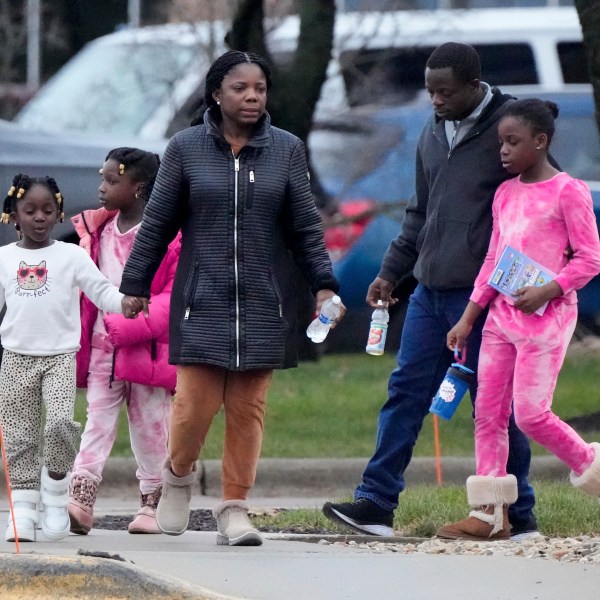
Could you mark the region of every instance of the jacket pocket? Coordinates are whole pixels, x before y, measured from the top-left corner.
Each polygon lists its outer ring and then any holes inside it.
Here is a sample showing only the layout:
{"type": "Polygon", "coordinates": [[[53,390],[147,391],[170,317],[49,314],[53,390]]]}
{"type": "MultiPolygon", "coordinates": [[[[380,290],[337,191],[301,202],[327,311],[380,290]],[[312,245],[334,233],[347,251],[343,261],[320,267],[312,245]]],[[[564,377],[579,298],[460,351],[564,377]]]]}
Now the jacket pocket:
{"type": "Polygon", "coordinates": [[[283,313],[283,297],[275,274],[271,270],[270,275],[271,286],[274,293],[275,302],[278,315],[280,319],[284,320],[283,313]]]}
{"type": "Polygon", "coordinates": [[[199,277],[199,266],[196,260],[192,269],[186,281],[184,289],[184,298],[185,302],[184,309],[184,315],[183,319],[186,320],[189,318],[190,314],[194,307],[194,299],[199,277]]]}

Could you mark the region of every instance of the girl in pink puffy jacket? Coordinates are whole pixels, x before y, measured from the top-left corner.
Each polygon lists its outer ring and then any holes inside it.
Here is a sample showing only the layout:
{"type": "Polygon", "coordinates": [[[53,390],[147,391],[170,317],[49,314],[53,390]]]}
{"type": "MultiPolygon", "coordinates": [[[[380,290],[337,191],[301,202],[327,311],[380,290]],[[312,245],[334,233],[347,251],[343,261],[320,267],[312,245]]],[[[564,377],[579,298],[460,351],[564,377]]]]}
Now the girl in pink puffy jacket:
{"type": "MultiPolygon", "coordinates": [[[[81,298],[82,337],[77,359],[77,387],[87,387],[87,420],[73,470],[70,489],[69,512],[72,532],[86,535],[93,525],[93,509],[104,466],[114,443],[121,406],[125,403],[128,417],[131,447],[138,466],[136,474],[140,485],[141,507],[127,529],[131,533],[161,533],[156,524],[156,508],[162,491],[162,467],[167,454],[167,436],[171,399],[176,380],[175,367],[168,364],[168,320],[171,291],[180,250],[180,238],[176,236],[152,283],[152,314],[148,318],[126,319],[120,314],[107,314],[97,310],[86,296],[81,298]]],[[[80,245],[88,251],[102,273],[115,285],[120,285],[123,269],[141,222],[146,200],[150,194],[160,161],[158,155],[133,148],[118,148],[110,151],[101,170],[101,182],[99,189],[100,209],[85,211],[71,219],[81,239],[80,245]]]]}

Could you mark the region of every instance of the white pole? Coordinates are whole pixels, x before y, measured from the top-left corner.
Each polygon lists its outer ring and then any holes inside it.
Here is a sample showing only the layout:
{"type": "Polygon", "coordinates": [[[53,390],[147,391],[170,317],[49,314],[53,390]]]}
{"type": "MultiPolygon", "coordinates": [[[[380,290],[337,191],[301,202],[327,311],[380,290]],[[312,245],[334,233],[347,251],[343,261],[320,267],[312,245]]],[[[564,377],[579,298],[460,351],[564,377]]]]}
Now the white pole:
{"type": "Polygon", "coordinates": [[[27,0],[27,87],[31,90],[36,91],[40,86],[40,23],[41,19],[40,12],[40,0],[27,0]]]}
{"type": "Polygon", "coordinates": [[[141,20],[140,18],[141,10],[141,0],[128,0],[128,26],[131,28],[139,28],[141,20]]]}

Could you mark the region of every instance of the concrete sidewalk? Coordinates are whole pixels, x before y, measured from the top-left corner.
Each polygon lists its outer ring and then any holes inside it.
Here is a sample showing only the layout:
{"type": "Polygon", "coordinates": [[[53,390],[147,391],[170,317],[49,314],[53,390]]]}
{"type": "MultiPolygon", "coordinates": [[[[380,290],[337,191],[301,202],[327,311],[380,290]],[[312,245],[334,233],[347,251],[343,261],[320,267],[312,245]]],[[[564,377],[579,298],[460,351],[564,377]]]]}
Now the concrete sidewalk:
{"type": "MultiPolygon", "coordinates": [[[[221,600],[226,599],[279,600],[363,600],[367,598],[406,598],[412,600],[429,600],[438,596],[448,600],[561,600],[576,593],[578,600],[597,600],[600,587],[600,567],[520,557],[412,554],[378,552],[363,545],[308,543],[309,537],[268,535],[263,547],[241,548],[216,546],[216,533],[188,532],[179,537],[131,535],[124,531],[93,530],[89,536],[70,536],[58,542],[46,542],[41,532],[39,542],[22,544],[18,555],[14,543],[3,542],[3,528],[0,544],[0,598],[5,599],[70,598],[152,600],[156,598],[221,600]]],[[[258,481],[248,502],[253,508],[319,508],[328,497],[349,495],[361,474],[367,459],[339,460],[261,460],[258,481]]],[[[133,514],[137,508],[138,496],[133,459],[109,459],[96,507],[96,514],[133,514]]],[[[211,508],[218,502],[220,461],[203,462],[205,495],[195,492],[191,508],[211,508]]],[[[444,481],[463,483],[474,467],[472,459],[448,459],[443,460],[444,481]]],[[[408,484],[424,481],[435,482],[435,462],[431,459],[414,459],[407,475],[408,484]]],[[[533,460],[532,476],[566,479],[567,470],[553,458],[533,460]]],[[[8,507],[3,483],[0,495],[0,528],[6,523],[8,507]]],[[[358,536],[339,536],[339,540],[362,539],[358,536]]]]}
{"type": "Polygon", "coordinates": [[[182,536],[135,536],[122,532],[94,530],[87,536],[71,536],[58,542],[40,541],[22,546],[20,555],[14,554],[14,544],[0,542],[0,598],[11,598],[68,598],[152,600],[157,598],[222,600],[226,599],[279,600],[354,600],[396,598],[419,600],[442,598],[449,600],[562,600],[575,594],[578,600],[597,600],[600,587],[600,567],[520,557],[381,553],[359,546],[308,543],[282,539],[276,535],[268,536],[262,547],[225,547],[216,545],[214,533],[187,532],[182,536]],[[104,553],[121,558],[93,558],[104,553]]]}

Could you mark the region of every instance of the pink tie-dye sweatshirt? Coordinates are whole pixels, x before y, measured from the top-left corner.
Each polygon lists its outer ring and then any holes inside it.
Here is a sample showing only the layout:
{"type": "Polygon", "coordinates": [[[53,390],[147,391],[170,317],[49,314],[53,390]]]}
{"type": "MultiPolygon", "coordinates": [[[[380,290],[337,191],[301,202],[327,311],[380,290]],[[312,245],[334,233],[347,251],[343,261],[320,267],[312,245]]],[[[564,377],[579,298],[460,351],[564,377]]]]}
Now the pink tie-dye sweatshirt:
{"type": "MultiPolygon", "coordinates": [[[[559,173],[550,179],[534,183],[523,183],[518,176],[506,181],[497,188],[493,203],[493,231],[486,257],[476,280],[471,300],[483,307],[487,306],[499,293],[487,283],[504,248],[509,245],[523,253],[558,275],[555,279],[564,294],[552,300],[572,304],[577,302],[576,290],[581,288],[600,272],[600,241],[590,191],[585,183],[565,173],[559,173]],[[569,246],[573,251],[572,257],[568,258],[564,252],[569,246]]],[[[509,298],[502,295],[504,301],[511,303],[509,298]]]]}

